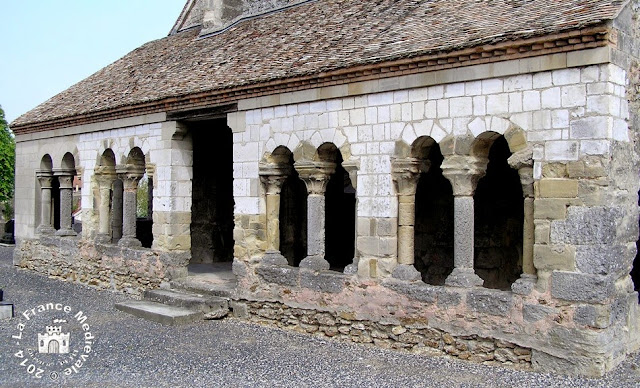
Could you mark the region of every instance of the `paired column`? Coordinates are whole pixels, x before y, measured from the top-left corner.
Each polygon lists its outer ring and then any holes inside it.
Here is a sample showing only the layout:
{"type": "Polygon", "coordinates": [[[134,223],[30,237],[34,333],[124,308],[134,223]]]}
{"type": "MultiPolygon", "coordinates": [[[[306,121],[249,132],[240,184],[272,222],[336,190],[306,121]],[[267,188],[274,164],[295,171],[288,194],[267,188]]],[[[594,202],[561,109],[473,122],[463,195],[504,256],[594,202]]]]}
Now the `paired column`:
{"type": "Polygon", "coordinates": [[[54,235],[61,236],[76,236],[77,234],[72,228],[72,199],[73,179],[75,175],[75,170],[62,169],[54,171],[54,174],[58,179],[60,187],[60,229],[54,235]]]}
{"type": "Polygon", "coordinates": [[[325,259],[325,193],[327,185],[331,175],[335,172],[336,164],[331,162],[317,162],[304,161],[300,162],[296,162],[294,166],[300,177],[304,182],[307,188],[308,193],[307,216],[307,257],[301,261],[300,267],[304,268],[308,268],[316,270],[329,269],[330,265],[325,259]]]}
{"type": "Polygon", "coordinates": [[[451,183],[454,197],[454,269],[444,283],[451,286],[466,287],[481,286],[483,281],[474,271],[474,200],[473,196],[479,180],[485,175],[488,162],[487,158],[481,157],[457,155],[450,155],[445,157],[441,167],[444,175],[451,183]]]}
{"type": "Polygon", "coordinates": [[[429,161],[414,158],[394,159],[392,167],[392,176],[398,198],[398,229],[397,256],[398,266],[393,270],[392,277],[404,280],[421,280],[421,275],[414,265],[415,260],[414,256],[415,226],[415,196],[420,174],[428,172],[430,165],[429,161]]]}
{"type": "Polygon", "coordinates": [[[96,237],[96,242],[107,243],[111,242],[110,218],[111,212],[111,191],[112,185],[116,178],[115,170],[113,168],[107,169],[101,167],[95,170],[99,187],[100,198],[99,207],[99,223],[98,234],[96,237]]]}
{"type": "Polygon", "coordinates": [[[259,173],[261,181],[264,186],[266,195],[266,227],[267,249],[266,256],[275,264],[285,265],[288,264],[287,260],[283,257],[280,251],[280,195],[283,183],[287,179],[291,172],[291,166],[287,164],[271,163],[262,163],[259,167],[259,173]]]}
{"type": "Polygon", "coordinates": [[[118,169],[118,174],[123,183],[124,188],[123,197],[123,235],[117,245],[131,247],[140,247],[141,243],[136,237],[137,203],[137,189],[139,180],[144,176],[144,167],[127,165],[124,169],[118,169]]]}
{"type": "Polygon", "coordinates": [[[52,211],[51,207],[52,203],[52,183],[53,175],[51,171],[47,170],[39,170],[35,172],[41,187],[41,222],[37,229],[37,232],[42,235],[55,233],[55,229],[53,228],[51,219],[52,211]]]}

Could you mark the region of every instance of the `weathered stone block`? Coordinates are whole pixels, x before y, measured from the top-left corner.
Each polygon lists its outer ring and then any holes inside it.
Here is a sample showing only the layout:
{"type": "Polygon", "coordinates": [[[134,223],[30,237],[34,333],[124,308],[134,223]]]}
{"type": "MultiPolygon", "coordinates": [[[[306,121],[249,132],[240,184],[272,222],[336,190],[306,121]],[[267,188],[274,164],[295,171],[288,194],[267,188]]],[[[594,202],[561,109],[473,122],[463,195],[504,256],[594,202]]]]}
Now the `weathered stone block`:
{"type": "Polygon", "coordinates": [[[548,244],[550,236],[550,222],[545,220],[535,220],[535,242],[539,244],[548,244]]]}
{"type": "Polygon", "coordinates": [[[583,245],[576,248],[576,263],[577,267],[581,272],[586,273],[602,275],[625,272],[629,272],[630,268],[628,268],[629,259],[633,255],[627,254],[625,246],[615,245],[583,245]]]}
{"type": "Polygon", "coordinates": [[[340,293],[345,288],[349,281],[350,277],[341,273],[326,271],[317,272],[305,270],[300,270],[300,286],[319,292],[336,293],[340,293]]]}
{"type": "Polygon", "coordinates": [[[492,315],[503,316],[508,316],[512,309],[514,302],[512,294],[508,292],[489,290],[472,290],[467,295],[467,304],[471,310],[492,315]]]}
{"type": "Polygon", "coordinates": [[[558,313],[557,309],[550,307],[541,305],[523,304],[523,317],[525,321],[530,322],[536,322],[545,318],[550,315],[555,315],[558,313]]]}
{"type": "Polygon", "coordinates": [[[544,270],[566,270],[570,271],[575,269],[575,264],[576,248],[569,245],[546,245],[536,244],[534,247],[534,265],[537,269],[544,270]]]}
{"type": "Polygon", "coordinates": [[[537,219],[547,219],[560,220],[566,218],[567,210],[567,200],[561,199],[553,199],[539,198],[534,201],[534,217],[537,219]]]}
{"type": "Polygon", "coordinates": [[[539,196],[545,198],[575,198],[578,194],[578,181],[570,179],[552,179],[546,178],[540,180],[538,183],[539,196]]]}
{"type": "Polygon", "coordinates": [[[565,221],[553,221],[551,224],[551,230],[550,237],[551,243],[565,243],[581,245],[587,245],[596,243],[603,244],[608,244],[614,241],[616,234],[616,222],[622,215],[622,211],[616,208],[594,207],[577,207],[573,206],[569,207],[567,217],[565,221]]]}
{"type": "Polygon", "coordinates": [[[435,303],[437,296],[438,288],[433,286],[422,283],[410,283],[393,279],[390,279],[384,282],[385,286],[397,292],[405,295],[412,299],[427,303],[435,303]]]}
{"type": "Polygon", "coordinates": [[[296,287],[298,283],[298,276],[300,270],[298,268],[283,266],[274,266],[262,265],[256,268],[256,272],[264,281],[290,287],[296,287]]]}
{"type": "Polygon", "coordinates": [[[437,291],[437,303],[438,307],[443,308],[453,307],[458,305],[462,302],[462,297],[460,293],[454,292],[443,288],[437,291]]]}
{"type": "Polygon", "coordinates": [[[552,296],[556,298],[572,301],[579,301],[591,303],[600,303],[605,301],[613,295],[615,288],[613,279],[609,277],[597,275],[558,271],[554,271],[551,276],[552,288],[552,296]]]}

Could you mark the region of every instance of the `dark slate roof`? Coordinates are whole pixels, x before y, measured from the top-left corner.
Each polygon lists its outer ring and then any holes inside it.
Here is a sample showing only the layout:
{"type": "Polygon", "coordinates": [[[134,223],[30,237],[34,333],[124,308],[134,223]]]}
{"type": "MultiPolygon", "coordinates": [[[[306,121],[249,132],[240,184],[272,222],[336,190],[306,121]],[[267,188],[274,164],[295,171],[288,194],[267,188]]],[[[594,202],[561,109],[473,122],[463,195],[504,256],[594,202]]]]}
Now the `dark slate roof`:
{"type": "Polygon", "coordinates": [[[451,51],[485,44],[552,34],[601,24],[616,17],[626,2],[621,0],[319,0],[242,22],[219,34],[199,39],[197,29],[183,32],[146,44],[47,101],[15,120],[11,126],[18,127],[142,103],[247,84],[260,84],[270,80],[288,78],[433,53],[451,51]]]}

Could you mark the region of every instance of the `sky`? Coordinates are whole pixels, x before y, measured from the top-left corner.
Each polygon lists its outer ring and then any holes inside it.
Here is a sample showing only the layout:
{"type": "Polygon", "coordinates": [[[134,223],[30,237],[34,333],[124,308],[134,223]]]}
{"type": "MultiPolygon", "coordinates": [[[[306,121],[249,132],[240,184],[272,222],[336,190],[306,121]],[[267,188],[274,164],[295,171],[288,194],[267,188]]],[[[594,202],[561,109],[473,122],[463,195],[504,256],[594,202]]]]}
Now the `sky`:
{"type": "Polygon", "coordinates": [[[0,104],[5,112],[5,117],[9,123],[36,106],[127,54],[134,49],[149,41],[162,38],[168,34],[187,0],[0,0],[0,104]]]}

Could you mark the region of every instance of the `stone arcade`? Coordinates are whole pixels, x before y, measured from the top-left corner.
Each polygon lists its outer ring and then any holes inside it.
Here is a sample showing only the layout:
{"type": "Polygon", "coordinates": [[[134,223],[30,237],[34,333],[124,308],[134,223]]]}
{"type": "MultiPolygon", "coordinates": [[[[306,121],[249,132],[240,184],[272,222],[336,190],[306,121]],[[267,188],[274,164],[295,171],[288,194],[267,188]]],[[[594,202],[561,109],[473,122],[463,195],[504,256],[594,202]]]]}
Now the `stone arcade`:
{"type": "Polygon", "coordinates": [[[16,135],[16,265],[53,276],[136,294],[187,276],[189,268],[197,265],[200,271],[232,264],[237,283],[231,304],[236,316],[345,340],[454,356],[479,362],[516,364],[540,370],[602,376],[640,346],[638,295],[640,265],[633,267],[638,237],[639,175],[637,141],[640,68],[638,2],[603,0],[360,1],[346,0],[287,1],[189,0],[168,37],[147,44],[17,119],[11,126],[16,135]],[[72,229],[72,180],[82,177],[82,233],[72,229]],[[139,198],[149,198],[148,213],[140,213],[139,198]]]}

